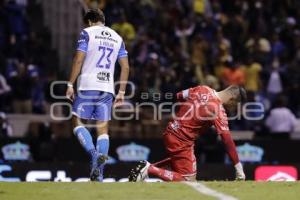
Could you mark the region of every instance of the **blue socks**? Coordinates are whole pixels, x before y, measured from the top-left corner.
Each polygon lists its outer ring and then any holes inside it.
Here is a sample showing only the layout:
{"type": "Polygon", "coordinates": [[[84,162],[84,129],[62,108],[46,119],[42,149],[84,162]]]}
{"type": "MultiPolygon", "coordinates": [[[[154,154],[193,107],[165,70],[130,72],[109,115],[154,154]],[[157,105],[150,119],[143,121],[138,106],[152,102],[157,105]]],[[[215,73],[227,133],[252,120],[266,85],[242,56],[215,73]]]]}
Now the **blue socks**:
{"type": "Polygon", "coordinates": [[[97,144],[96,146],[97,152],[98,152],[104,155],[108,156],[109,144],[109,138],[108,134],[103,134],[99,136],[98,136],[97,140],[97,144]]]}
{"type": "MultiPolygon", "coordinates": [[[[73,131],[75,135],[78,139],[80,143],[86,151],[90,156],[92,163],[92,168],[95,168],[97,165],[97,159],[99,154],[104,154],[102,155],[108,156],[109,144],[109,138],[108,134],[103,134],[99,136],[98,135],[96,147],[94,146],[92,137],[90,133],[85,127],[81,126],[76,126],[73,131]]],[[[104,167],[105,163],[100,166],[100,172],[99,181],[103,182],[103,175],[104,167]]]]}
{"type": "Polygon", "coordinates": [[[73,131],[76,136],[83,147],[89,154],[91,158],[92,158],[96,157],[97,153],[97,152],[93,143],[93,141],[92,137],[90,133],[85,127],[81,126],[76,126],[73,131]]]}
{"type": "MultiPolygon", "coordinates": [[[[97,140],[97,144],[96,146],[97,152],[106,156],[108,156],[109,146],[109,138],[108,134],[103,134],[99,136],[98,136],[97,140]]],[[[105,164],[102,164],[100,167],[100,178],[103,179],[103,175],[104,167],[105,164]]],[[[102,181],[101,179],[100,181],[102,181]]]]}

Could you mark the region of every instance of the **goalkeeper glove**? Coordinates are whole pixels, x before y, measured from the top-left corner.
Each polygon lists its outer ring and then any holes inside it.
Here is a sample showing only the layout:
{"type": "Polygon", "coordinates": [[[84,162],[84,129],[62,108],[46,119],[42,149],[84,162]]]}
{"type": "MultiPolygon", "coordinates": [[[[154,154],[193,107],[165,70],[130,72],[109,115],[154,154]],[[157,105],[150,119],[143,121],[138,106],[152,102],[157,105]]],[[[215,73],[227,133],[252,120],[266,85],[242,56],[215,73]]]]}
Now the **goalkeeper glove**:
{"type": "Polygon", "coordinates": [[[239,181],[244,180],[246,179],[244,178],[246,178],[244,173],[242,164],[240,162],[238,163],[234,166],[236,171],[236,176],[235,180],[239,181]]]}

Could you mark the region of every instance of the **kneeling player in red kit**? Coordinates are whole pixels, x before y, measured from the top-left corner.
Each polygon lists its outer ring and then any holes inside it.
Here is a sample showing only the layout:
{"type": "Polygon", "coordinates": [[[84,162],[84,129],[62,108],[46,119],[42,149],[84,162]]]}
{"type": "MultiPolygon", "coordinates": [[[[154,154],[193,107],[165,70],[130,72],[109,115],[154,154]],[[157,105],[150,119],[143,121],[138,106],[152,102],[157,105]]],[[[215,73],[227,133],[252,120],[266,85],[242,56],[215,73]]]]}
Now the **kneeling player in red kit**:
{"type": "Polygon", "coordinates": [[[245,180],[245,176],[242,165],[239,160],[234,141],[232,139],[228,126],[228,119],[225,110],[232,112],[236,109],[239,103],[243,102],[246,98],[246,93],[244,89],[238,86],[233,85],[219,92],[218,92],[206,86],[199,86],[182,91],[177,94],[179,109],[172,121],[170,121],[163,135],[164,143],[169,157],[166,159],[155,164],[151,164],[146,161],[141,161],[139,165],[130,172],[129,181],[143,181],[149,174],[160,178],[165,181],[191,181],[196,180],[196,171],[197,173],[196,159],[194,153],[194,144],[197,137],[204,133],[209,127],[214,126],[217,132],[220,136],[227,152],[236,170],[236,180],[245,180]]]}

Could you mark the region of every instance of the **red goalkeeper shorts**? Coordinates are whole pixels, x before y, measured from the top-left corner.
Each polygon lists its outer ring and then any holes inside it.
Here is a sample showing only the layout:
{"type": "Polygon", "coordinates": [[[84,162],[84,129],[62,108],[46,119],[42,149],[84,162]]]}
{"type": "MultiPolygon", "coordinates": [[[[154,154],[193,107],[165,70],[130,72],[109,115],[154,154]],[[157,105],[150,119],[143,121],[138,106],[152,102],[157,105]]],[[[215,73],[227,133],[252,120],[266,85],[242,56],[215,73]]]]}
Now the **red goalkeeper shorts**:
{"type": "Polygon", "coordinates": [[[179,139],[174,135],[173,136],[172,131],[166,130],[163,136],[165,147],[167,151],[168,155],[171,159],[170,161],[172,170],[176,172],[181,174],[183,176],[192,176],[196,174],[197,172],[197,167],[196,160],[194,152],[194,144],[187,144],[179,139]]]}

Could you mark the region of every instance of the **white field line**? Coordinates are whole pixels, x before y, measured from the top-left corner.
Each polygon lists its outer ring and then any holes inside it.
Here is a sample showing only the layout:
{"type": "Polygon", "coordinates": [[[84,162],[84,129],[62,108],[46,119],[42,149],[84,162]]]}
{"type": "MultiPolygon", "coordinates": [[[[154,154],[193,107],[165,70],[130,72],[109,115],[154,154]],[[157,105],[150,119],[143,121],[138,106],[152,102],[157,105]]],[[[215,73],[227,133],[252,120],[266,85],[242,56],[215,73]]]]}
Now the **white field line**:
{"type": "Polygon", "coordinates": [[[238,200],[238,199],[232,196],[219,192],[208,187],[201,183],[197,182],[185,182],[183,183],[191,187],[198,192],[208,196],[214,197],[219,200],[238,200]]]}

